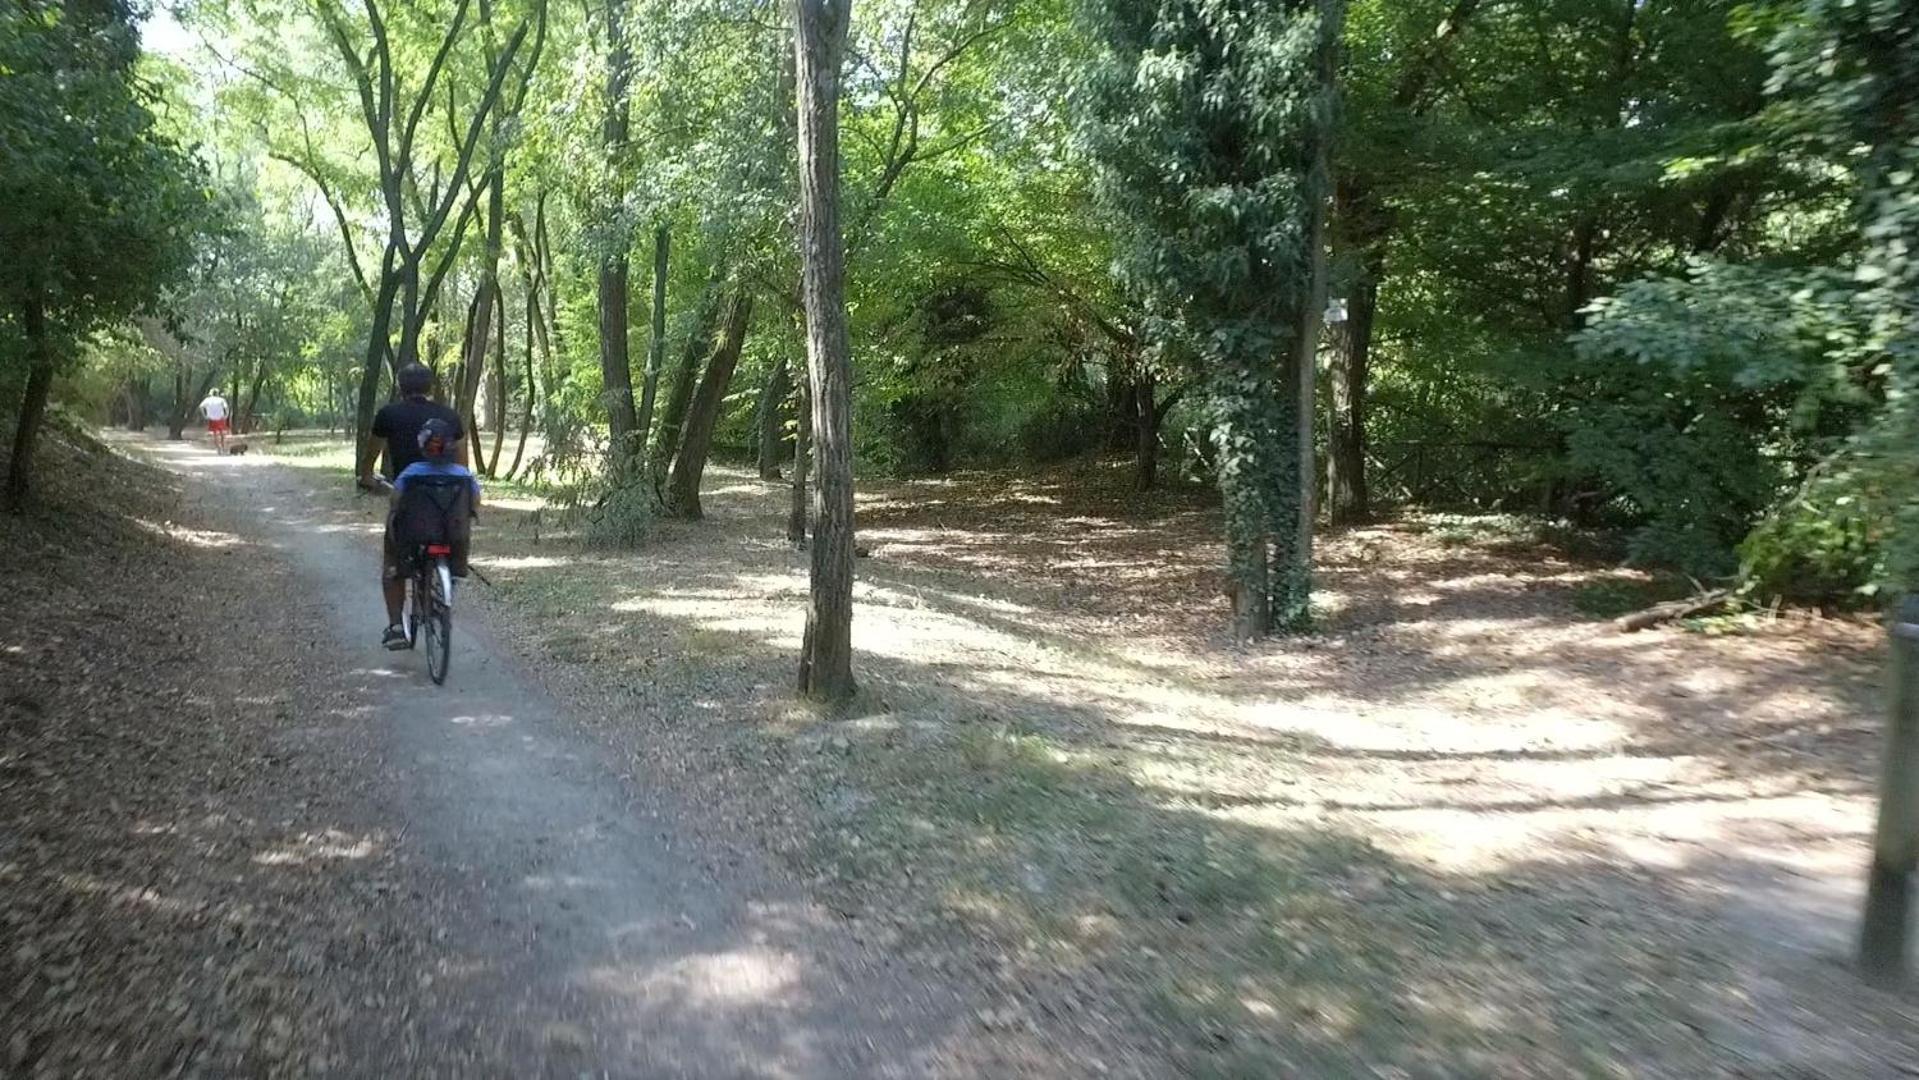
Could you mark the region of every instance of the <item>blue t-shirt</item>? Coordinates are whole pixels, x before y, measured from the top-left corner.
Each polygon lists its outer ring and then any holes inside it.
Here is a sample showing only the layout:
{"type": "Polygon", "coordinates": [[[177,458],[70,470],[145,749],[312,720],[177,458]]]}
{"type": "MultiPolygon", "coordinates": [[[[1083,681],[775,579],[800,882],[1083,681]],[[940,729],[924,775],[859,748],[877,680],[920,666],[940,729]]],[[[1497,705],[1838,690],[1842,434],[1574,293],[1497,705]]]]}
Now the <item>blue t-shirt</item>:
{"type": "Polygon", "coordinates": [[[406,466],[394,480],[395,494],[405,492],[409,478],[430,476],[457,477],[467,479],[476,504],[480,497],[482,489],[480,482],[467,467],[451,462],[440,463],[424,460],[418,460],[406,466]]]}

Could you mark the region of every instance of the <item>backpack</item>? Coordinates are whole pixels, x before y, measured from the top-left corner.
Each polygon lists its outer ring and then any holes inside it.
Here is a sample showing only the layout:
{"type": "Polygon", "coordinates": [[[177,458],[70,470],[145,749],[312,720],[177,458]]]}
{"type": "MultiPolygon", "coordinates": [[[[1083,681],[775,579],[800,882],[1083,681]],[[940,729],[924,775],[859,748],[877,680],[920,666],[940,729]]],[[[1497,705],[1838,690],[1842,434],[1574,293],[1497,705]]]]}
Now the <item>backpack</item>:
{"type": "Polygon", "coordinates": [[[470,537],[472,513],[471,479],[460,476],[416,476],[408,477],[405,489],[400,495],[394,523],[396,539],[408,547],[430,544],[464,545],[470,537]]]}

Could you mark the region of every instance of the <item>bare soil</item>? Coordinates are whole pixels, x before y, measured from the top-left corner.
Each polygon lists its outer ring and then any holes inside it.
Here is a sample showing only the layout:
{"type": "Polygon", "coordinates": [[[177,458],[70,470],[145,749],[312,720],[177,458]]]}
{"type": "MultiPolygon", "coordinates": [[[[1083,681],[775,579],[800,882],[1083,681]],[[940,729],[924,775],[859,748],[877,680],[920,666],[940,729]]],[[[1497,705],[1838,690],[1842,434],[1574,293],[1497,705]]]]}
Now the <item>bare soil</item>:
{"type": "Polygon", "coordinates": [[[484,599],[530,661],[605,716],[608,739],[667,762],[724,833],[769,846],[864,933],[923,967],[960,976],[995,995],[979,1024],[1040,1062],[1067,1045],[1073,1073],[1144,1076],[1417,1075],[1900,1076],[1919,1068],[1913,998],[1863,989],[1844,967],[1866,848],[1879,714],[1880,635],[1868,622],[1787,616],[1623,635],[1579,610],[1594,585],[1634,586],[1636,576],[1572,559],[1506,521],[1411,520],[1341,533],[1321,546],[1319,632],[1245,649],[1226,639],[1218,522],[1202,491],[1135,496],[1120,463],[1083,463],[1036,476],[984,476],[864,486],[855,638],[863,695],[854,709],[830,715],[795,703],[790,688],[803,616],[805,557],[782,542],[783,488],[722,468],[710,476],[705,523],[662,523],[644,549],[624,554],[580,547],[529,501],[494,517],[481,564],[497,586],[484,599]]]}
{"type": "Polygon", "coordinates": [[[1582,612],[1596,586],[1631,591],[1644,581],[1566,556],[1512,521],[1417,519],[1346,532],[1322,544],[1318,632],[1248,648],[1226,640],[1216,516],[1201,491],[1134,496],[1119,463],[865,487],[855,631],[862,695],[852,709],[824,712],[792,696],[807,560],[783,542],[784,489],[724,467],[709,471],[703,523],[659,523],[637,551],[594,549],[529,493],[503,486],[489,500],[475,563],[493,585],[465,591],[451,697],[426,697],[418,667],[359,646],[378,515],[340,480],[338,444],[294,439],[274,462],[241,459],[256,489],[182,456],[186,482],[95,449],[53,449],[41,512],[0,522],[9,564],[0,620],[0,1076],[177,1075],[1892,1077],[1919,1073],[1918,1000],[1861,986],[1845,965],[1866,848],[1879,711],[1880,635],[1866,622],[1785,617],[1622,635],[1582,612]]]}

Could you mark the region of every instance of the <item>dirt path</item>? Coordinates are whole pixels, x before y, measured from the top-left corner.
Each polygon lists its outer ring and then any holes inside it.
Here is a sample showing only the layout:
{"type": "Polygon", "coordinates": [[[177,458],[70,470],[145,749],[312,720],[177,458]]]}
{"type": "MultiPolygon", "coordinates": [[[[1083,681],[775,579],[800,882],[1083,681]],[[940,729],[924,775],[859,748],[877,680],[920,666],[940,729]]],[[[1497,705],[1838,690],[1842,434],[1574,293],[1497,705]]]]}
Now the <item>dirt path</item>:
{"type": "MultiPolygon", "coordinates": [[[[311,590],[330,636],[316,643],[312,664],[347,672],[350,714],[373,723],[330,724],[327,714],[300,716],[280,733],[289,753],[337,756],[340,768],[375,770],[352,780],[379,800],[361,832],[390,838],[400,877],[371,884],[375,893],[402,892],[399,935],[430,944],[396,975],[408,981],[363,999],[367,1007],[405,1020],[371,1024],[332,1062],[340,1073],[371,1076],[407,1074],[758,1077],[909,1076],[939,1072],[939,1044],[955,999],[880,970],[839,941],[828,917],[782,890],[734,852],[718,859],[681,841],[677,806],[575,728],[561,708],[496,648],[470,604],[458,614],[450,682],[437,689],[426,680],[422,656],[379,652],[374,535],[370,527],[314,507],[313,476],[261,459],[215,457],[194,444],[146,443],[138,450],[189,478],[189,491],[244,539],[266,543],[290,561],[299,587],[311,590]]],[[[271,613],[258,612],[233,647],[247,649],[246,633],[277,633],[271,613]]],[[[315,902],[354,905],[356,897],[344,895],[315,902]]]]}

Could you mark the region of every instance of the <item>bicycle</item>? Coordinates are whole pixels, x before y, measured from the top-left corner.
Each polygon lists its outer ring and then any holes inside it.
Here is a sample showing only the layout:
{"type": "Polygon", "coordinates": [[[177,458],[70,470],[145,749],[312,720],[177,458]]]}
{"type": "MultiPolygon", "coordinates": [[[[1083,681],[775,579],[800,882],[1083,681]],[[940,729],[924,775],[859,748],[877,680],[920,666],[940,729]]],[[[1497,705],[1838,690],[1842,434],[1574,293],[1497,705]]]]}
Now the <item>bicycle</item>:
{"type": "Polygon", "coordinates": [[[452,572],[452,545],[430,543],[417,546],[412,555],[412,572],[408,580],[408,600],[402,618],[409,649],[417,648],[420,638],[424,636],[429,676],[435,685],[444,685],[450,662],[451,616],[455,577],[452,572]]]}
{"type": "MultiPolygon", "coordinates": [[[[455,594],[452,543],[430,541],[412,545],[407,566],[407,596],[402,608],[401,622],[409,651],[419,647],[423,636],[429,675],[434,684],[443,686],[450,666],[452,600],[455,594]]],[[[454,485],[421,480],[418,484],[439,515],[440,531],[428,535],[447,536],[445,522],[456,515],[473,513],[464,501],[465,483],[454,485]]],[[[377,478],[371,485],[360,483],[362,490],[392,492],[392,483],[377,478]]]]}

